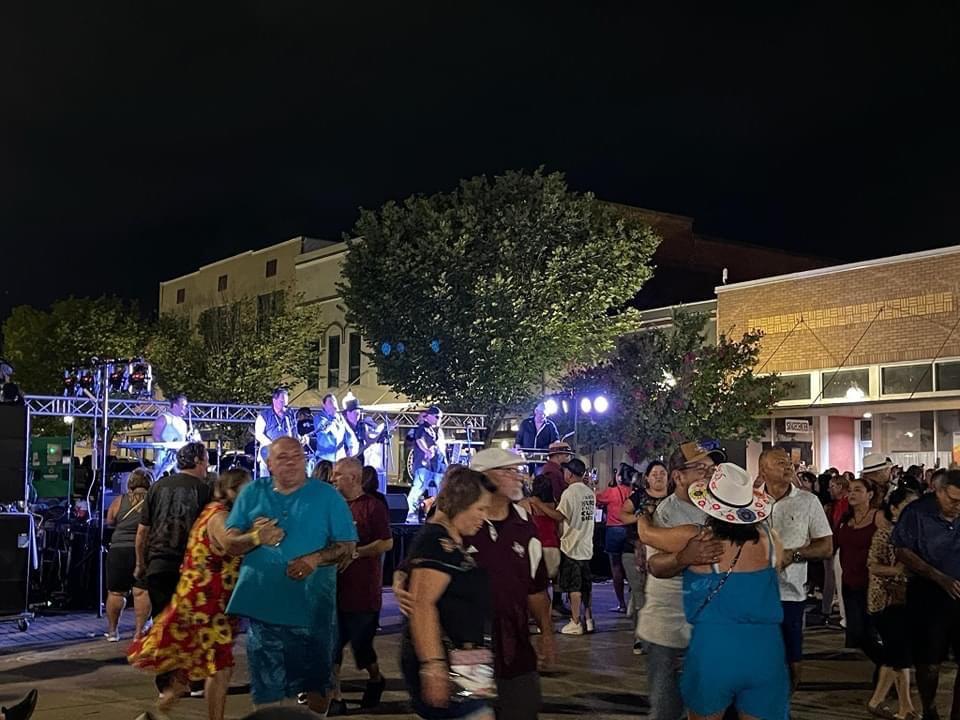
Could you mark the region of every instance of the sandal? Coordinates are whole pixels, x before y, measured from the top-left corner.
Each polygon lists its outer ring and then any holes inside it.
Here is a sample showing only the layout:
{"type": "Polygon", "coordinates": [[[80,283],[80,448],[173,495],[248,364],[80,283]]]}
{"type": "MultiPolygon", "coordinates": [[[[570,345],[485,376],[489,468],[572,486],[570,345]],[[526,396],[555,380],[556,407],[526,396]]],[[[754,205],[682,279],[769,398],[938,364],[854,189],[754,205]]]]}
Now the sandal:
{"type": "Polygon", "coordinates": [[[887,702],[882,702],[877,705],[871,705],[868,700],[866,704],[867,709],[870,714],[876,717],[883,718],[886,720],[904,720],[901,718],[897,718],[887,702]]]}

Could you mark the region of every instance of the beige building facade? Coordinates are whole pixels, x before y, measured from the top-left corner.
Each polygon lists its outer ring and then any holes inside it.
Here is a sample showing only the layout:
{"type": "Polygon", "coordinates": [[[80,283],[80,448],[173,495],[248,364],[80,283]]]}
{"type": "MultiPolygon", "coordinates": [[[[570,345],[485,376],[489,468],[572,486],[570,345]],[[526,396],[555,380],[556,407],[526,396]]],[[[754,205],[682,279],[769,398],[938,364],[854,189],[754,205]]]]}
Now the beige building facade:
{"type": "MultiPolygon", "coordinates": [[[[786,447],[795,457],[821,470],[830,467],[859,472],[864,454],[877,451],[901,465],[947,466],[960,460],[960,246],[955,246],[716,287],[718,331],[734,336],[755,328],[764,332],[758,366],[762,371],[779,373],[789,384],[789,396],[775,409],[765,442],[786,447]]],[[[760,452],[755,446],[750,461],[760,452]]]]}

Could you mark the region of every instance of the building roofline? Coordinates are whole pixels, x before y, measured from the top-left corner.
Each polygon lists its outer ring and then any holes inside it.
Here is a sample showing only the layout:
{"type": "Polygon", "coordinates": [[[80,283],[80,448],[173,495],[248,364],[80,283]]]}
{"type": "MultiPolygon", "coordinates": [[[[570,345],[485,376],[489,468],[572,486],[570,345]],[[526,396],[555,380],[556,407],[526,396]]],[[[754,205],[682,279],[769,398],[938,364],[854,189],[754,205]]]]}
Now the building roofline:
{"type": "Polygon", "coordinates": [[[173,283],[198,274],[204,270],[214,267],[218,265],[230,262],[242,257],[255,255],[271,251],[294,242],[301,245],[306,236],[299,235],[281,242],[270,245],[261,249],[249,250],[202,265],[196,270],[168,280],[160,281],[160,286],[173,283]]]}
{"type": "Polygon", "coordinates": [[[954,245],[940,248],[844,264],[825,267],[753,280],[716,286],[715,291],[718,295],[722,292],[734,289],[742,289],[795,280],[816,278],[831,274],[900,263],[952,254],[960,252],[960,245],[954,245]]]}

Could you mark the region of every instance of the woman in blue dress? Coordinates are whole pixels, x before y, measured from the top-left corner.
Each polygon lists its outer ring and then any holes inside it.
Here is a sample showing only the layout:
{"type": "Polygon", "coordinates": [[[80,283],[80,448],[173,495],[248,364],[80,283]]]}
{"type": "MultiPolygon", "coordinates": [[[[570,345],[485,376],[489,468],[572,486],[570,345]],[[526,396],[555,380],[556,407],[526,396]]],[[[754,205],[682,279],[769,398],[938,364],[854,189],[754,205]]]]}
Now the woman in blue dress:
{"type": "Polygon", "coordinates": [[[685,615],[693,630],[681,677],[681,692],[691,720],[712,720],[721,718],[728,707],[734,706],[743,720],[784,720],[789,704],[789,680],[781,631],[782,613],[778,586],[777,563],[781,549],[775,533],[768,528],[769,500],[752,482],[746,471],[730,462],[718,465],[710,479],[690,485],[689,499],[706,513],[706,526],[686,525],[668,529],[652,527],[646,518],[640,517],[641,532],[653,546],[668,552],[679,552],[694,536],[711,537],[723,545],[718,561],[710,565],[691,566],[683,570],[683,598],[685,615]]]}

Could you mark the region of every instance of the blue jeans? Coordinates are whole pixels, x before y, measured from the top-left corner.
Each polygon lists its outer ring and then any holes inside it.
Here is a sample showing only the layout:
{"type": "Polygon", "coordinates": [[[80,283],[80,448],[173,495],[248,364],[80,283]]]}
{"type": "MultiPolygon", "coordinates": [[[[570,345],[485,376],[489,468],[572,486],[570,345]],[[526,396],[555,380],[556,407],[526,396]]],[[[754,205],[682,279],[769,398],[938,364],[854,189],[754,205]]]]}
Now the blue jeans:
{"type": "Polygon", "coordinates": [[[424,494],[430,482],[434,480],[438,494],[442,485],[442,474],[433,472],[425,468],[419,468],[415,470],[412,484],[407,497],[408,503],[408,511],[407,522],[416,522],[418,518],[417,511],[418,504],[421,498],[424,494]]]}
{"type": "Polygon", "coordinates": [[[650,720],[681,720],[685,719],[684,705],[680,691],[680,676],[683,665],[686,648],[672,648],[644,642],[647,652],[647,673],[648,697],[651,708],[649,716],[650,720]]]}

